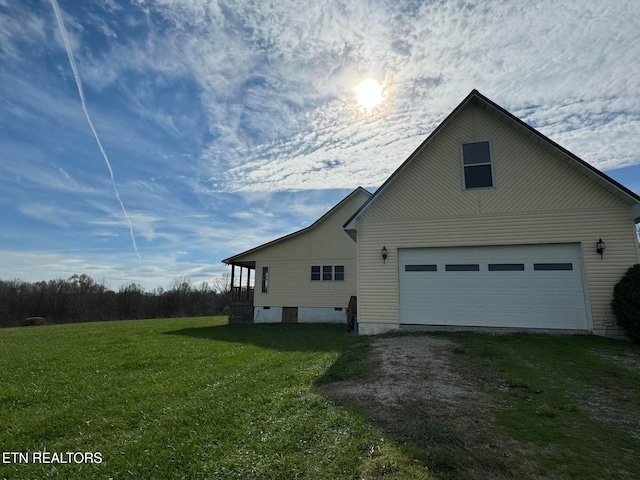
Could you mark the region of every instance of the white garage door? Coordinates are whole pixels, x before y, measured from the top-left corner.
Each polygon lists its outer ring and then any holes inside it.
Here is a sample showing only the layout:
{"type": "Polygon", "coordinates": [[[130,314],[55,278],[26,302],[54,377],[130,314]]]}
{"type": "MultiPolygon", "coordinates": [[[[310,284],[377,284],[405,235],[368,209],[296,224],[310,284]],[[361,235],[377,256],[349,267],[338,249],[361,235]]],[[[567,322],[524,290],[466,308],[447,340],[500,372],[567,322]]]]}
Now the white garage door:
{"type": "Polygon", "coordinates": [[[400,318],[402,324],[412,324],[567,329],[588,329],[587,310],[583,284],[583,269],[579,244],[555,244],[551,245],[399,249],[400,318]]]}

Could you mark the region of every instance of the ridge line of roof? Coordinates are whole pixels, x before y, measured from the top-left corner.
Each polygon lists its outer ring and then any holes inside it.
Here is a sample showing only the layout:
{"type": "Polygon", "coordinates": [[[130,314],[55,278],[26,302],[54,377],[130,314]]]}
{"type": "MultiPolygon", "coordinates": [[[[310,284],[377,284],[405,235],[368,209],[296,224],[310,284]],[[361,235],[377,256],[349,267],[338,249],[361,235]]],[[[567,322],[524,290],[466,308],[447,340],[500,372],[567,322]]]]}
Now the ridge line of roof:
{"type": "Polygon", "coordinates": [[[430,142],[434,137],[438,133],[444,128],[451,119],[456,114],[472,100],[476,99],[493,108],[506,117],[558,150],[592,173],[597,175],[605,181],[609,183],[625,194],[640,202],[640,196],[604,173],[583,160],[571,152],[555,142],[516,116],[507,110],[480,93],[477,89],[473,89],[462,102],[455,107],[447,116],[387,179],[363,205],[347,220],[343,226],[346,229],[378,196],[406,167],[430,142]]]}
{"type": "Polygon", "coordinates": [[[345,228],[377,197],[379,193],[385,189],[386,187],[406,166],[432,139],[465,104],[476,94],[481,95],[476,89],[473,89],[462,102],[451,111],[447,116],[407,158],[403,162],[385,181],[365,203],[351,216],[343,226],[345,228]]]}
{"type": "Polygon", "coordinates": [[[476,91],[478,97],[504,115],[513,120],[524,128],[572,159],[576,161],[581,165],[600,177],[640,203],[640,196],[615,180],[603,172],[582,159],[575,154],[560,145],[536,129],[502,107],[483,95],[476,91]]]}

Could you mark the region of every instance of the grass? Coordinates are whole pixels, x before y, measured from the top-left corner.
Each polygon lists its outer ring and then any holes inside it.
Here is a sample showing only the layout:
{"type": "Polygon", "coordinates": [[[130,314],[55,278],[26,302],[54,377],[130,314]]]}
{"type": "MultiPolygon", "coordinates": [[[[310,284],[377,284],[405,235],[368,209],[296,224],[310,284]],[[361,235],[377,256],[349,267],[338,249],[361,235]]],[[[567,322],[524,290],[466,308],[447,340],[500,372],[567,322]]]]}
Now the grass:
{"type": "MultiPolygon", "coordinates": [[[[488,457],[485,446],[445,448],[445,464],[459,464],[460,457],[466,457],[461,468],[456,469],[446,478],[470,478],[464,465],[471,459],[500,465],[505,478],[640,479],[640,345],[592,336],[558,336],[519,334],[493,336],[469,333],[441,334],[460,345],[452,352],[456,368],[468,376],[475,376],[477,386],[485,384],[497,403],[494,425],[486,444],[507,445],[510,452],[506,456],[495,452],[488,457]]],[[[424,462],[437,472],[438,466],[424,462]]]]}
{"type": "Polygon", "coordinates": [[[368,339],[347,334],[342,326],[312,325],[227,325],[222,317],[76,324],[0,330],[0,449],[9,452],[100,452],[103,462],[86,464],[40,463],[0,463],[0,478],[168,478],[317,479],[388,478],[429,478],[424,468],[416,465],[394,443],[384,441],[381,431],[358,412],[339,407],[329,399],[313,393],[314,385],[367,375],[368,339]]]}
{"type": "Polygon", "coordinates": [[[492,396],[497,406],[493,412],[474,411],[478,416],[489,415],[493,419],[482,443],[442,421],[443,417],[422,415],[421,407],[434,409],[429,399],[407,399],[406,422],[392,425],[376,420],[361,403],[350,405],[313,393],[316,386],[329,382],[364,378],[376,369],[370,361],[370,339],[347,334],[342,326],[314,325],[227,325],[222,317],[60,325],[0,330],[0,449],[4,452],[100,452],[103,460],[100,464],[28,463],[0,463],[0,478],[90,478],[351,479],[478,478],[478,472],[491,472],[486,478],[640,479],[640,346],[591,336],[553,336],[522,334],[495,336],[470,333],[437,333],[457,344],[450,356],[455,371],[492,396]]]}

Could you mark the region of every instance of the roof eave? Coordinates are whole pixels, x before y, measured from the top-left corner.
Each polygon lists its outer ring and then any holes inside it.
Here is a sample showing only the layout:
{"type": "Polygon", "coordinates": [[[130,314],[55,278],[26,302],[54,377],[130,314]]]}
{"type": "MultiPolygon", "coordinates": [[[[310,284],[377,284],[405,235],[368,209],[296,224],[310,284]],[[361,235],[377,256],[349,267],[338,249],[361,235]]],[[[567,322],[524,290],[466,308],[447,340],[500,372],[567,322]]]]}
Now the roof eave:
{"type": "MultiPolygon", "coordinates": [[[[370,200],[372,194],[361,186],[359,186],[351,192],[339,202],[319,218],[312,224],[302,229],[277,238],[273,240],[250,249],[223,260],[221,262],[228,265],[233,264],[240,264],[243,262],[238,260],[239,259],[264,248],[283,241],[306,232],[312,229],[354,195],[359,192],[363,192],[370,196],[365,203],[370,200]]],[[[251,261],[247,260],[243,263],[250,263],[251,261]]]]}
{"type": "Polygon", "coordinates": [[[475,89],[470,95],[476,98],[518,125],[528,132],[538,138],[570,159],[574,161],[588,173],[595,176],[598,181],[604,181],[606,186],[614,190],[631,204],[640,203],[640,196],[627,188],[595,167],[583,160],[579,157],[555,142],[522,120],[491,100],[484,96],[475,89]]]}

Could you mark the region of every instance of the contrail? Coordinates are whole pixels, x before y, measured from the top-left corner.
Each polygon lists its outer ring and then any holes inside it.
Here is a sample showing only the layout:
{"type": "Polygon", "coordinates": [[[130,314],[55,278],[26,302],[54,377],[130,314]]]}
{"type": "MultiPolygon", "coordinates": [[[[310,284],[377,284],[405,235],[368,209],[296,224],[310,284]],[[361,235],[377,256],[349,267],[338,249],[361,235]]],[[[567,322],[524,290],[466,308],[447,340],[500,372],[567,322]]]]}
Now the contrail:
{"type": "Polygon", "coordinates": [[[104,159],[110,174],[111,181],[116,197],[120,204],[122,211],[128,222],[130,234],[134,250],[140,261],[141,260],[133,230],[132,223],[119,194],[110,162],[104,149],[89,115],[87,108],[82,85],[71,47],[57,0],[51,0],[52,5],[69,60],[71,68],[73,72],[80,98],[83,111],[104,159]]]}

